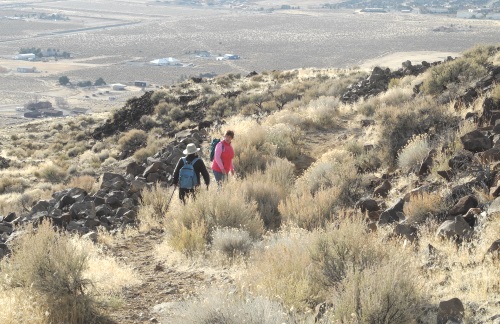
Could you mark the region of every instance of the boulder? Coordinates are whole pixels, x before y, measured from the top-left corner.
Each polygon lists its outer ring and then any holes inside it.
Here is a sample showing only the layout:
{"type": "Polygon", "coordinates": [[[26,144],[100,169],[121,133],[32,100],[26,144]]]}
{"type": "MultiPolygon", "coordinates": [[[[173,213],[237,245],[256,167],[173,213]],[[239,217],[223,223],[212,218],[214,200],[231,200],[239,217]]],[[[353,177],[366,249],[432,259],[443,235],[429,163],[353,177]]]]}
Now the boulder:
{"type": "Polygon", "coordinates": [[[31,214],[35,214],[42,211],[48,211],[49,207],[50,209],[50,204],[48,201],[44,200],[40,200],[33,206],[31,210],[31,214]]]}
{"type": "Polygon", "coordinates": [[[440,302],[439,305],[437,317],[437,324],[458,323],[462,323],[463,321],[465,310],[463,304],[460,299],[456,298],[452,298],[452,299],[445,301],[440,302]]]}
{"type": "Polygon", "coordinates": [[[392,187],[390,182],[388,180],[384,180],[379,186],[374,189],[374,193],[372,194],[376,197],[379,196],[385,198],[387,197],[389,192],[392,187]]]}
{"type": "Polygon", "coordinates": [[[479,152],[483,152],[491,148],[492,148],[492,143],[490,139],[479,130],[475,130],[460,137],[460,139],[464,147],[464,149],[475,153],[479,152]]]}
{"type": "Polygon", "coordinates": [[[378,225],[383,225],[395,222],[399,222],[400,218],[400,215],[403,213],[404,201],[403,199],[399,199],[395,204],[381,213],[379,218],[378,225]]]}
{"type": "Polygon", "coordinates": [[[444,238],[449,239],[455,239],[459,241],[465,240],[469,239],[472,235],[473,231],[469,224],[465,220],[462,216],[457,216],[452,220],[447,220],[441,224],[437,230],[437,235],[444,238]]]}
{"type": "Polygon", "coordinates": [[[374,211],[378,211],[380,208],[376,200],[368,198],[364,198],[364,199],[359,200],[356,205],[359,209],[360,208],[362,213],[374,211]]]}
{"type": "Polygon", "coordinates": [[[158,173],[162,168],[162,163],[160,162],[155,162],[146,168],[142,175],[145,178],[147,178],[148,175],[152,173],[158,173]]]}
{"type": "Polygon", "coordinates": [[[401,237],[413,243],[417,238],[418,232],[417,228],[413,226],[406,224],[398,224],[394,227],[393,234],[400,237],[401,237]]]}
{"type": "Polygon", "coordinates": [[[134,176],[134,177],[140,175],[144,173],[145,169],[146,168],[140,165],[136,162],[135,161],[130,163],[129,163],[126,168],[126,174],[130,174],[134,176]]]}
{"type": "Polygon", "coordinates": [[[86,217],[95,218],[96,214],[96,210],[94,202],[77,202],[70,207],[69,212],[73,219],[78,219],[84,217],[86,217]]]}
{"type": "Polygon", "coordinates": [[[500,239],[499,239],[495,241],[494,241],[490,247],[488,249],[486,253],[488,254],[499,255],[500,255],[500,239]]]}
{"type": "Polygon", "coordinates": [[[468,195],[461,198],[448,212],[449,215],[453,216],[466,214],[469,210],[469,209],[474,208],[478,206],[478,202],[476,198],[472,195],[468,195]]]}

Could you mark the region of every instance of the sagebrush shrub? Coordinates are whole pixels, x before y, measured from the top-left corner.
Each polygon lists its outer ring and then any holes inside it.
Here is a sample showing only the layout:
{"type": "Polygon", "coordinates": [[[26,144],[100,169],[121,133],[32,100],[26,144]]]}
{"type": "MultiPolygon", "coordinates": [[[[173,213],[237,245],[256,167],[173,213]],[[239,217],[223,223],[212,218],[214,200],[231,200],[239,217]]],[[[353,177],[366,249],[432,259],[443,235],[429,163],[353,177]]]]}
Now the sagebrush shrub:
{"type": "Polygon", "coordinates": [[[314,272],[311,266],[312,262],[310,255],[309,246],[317,234],[299,230],[295,230],[291,232],[281,232],[269,238],[262,243],[263,249],[254,249],[249,262],[249,270],[241,277],[241,284],[248,288],[253,293],[275,299],[281,302],[288,308],[292,307],[300,311],[308,310],[321,301],[325,300],[326,292],[323,285],[315,279],[314,272]]]}
{"type": "Polygon", "coordinates": [[[349,319],[348,322],[358,323],[383,324],[393,323],[402,324],[414,321],[423,315],[422,308],[425,304],[416,276],[409,273],[405,263],[394,261],[370,266],[364,269],[350,268],[340,285],[336,288],[332,299],[333,307],[330,318],[333,322],[349,319]]]}
{"type": "Polygon", "coordinates": [[[87,193],[92,194],[96,192],[97,190],[97,182],[95,178],[91,176],[87,175],[83,175],[83,176],[72,177],[68,184],[69,189],[70,188],[74,188],[74,187],[82,189],[86,191],[87,193]]]}
{"type": "Polygon", "coordinates": [[[148,137],[146,132],[142,130],[133,129],[123,134],[118,141],[119,147],[120,145],[121,150],[126,151],[134,151],[140,147],[146,144],[147,139],[148,137]]]}
{"type": "Polygon", "coordinates": [[[428,134],[421,134],[415,136],[410,139],[406,145],[400,151],[397,158],[398,166],[405,171],[415,171],[416,168],[419,167],[422,162],[427,156],[431,148],[428,134]]]}
{"type": "Polygon", "coordinates": [[[54,183],[59,183],[64,181],[68,175],[67,171],[55,164],[51,163],[48,163],[44,165],[36,172],[35,171],[35,175],[44,179],[49,182],[54,183]]]}
{"type": "Polygon", "coordinates": [[[434,134],[438,134],[459,125],[459,118],[450,114],[447,108],[425,98],[419,98],[410,103],[405,104],[397,107],[390,106],[381,108],[376,114],[378,122],[380,126],[379,133],[379,147],[383,149],[380,154],[385,162],[392,166],[396,163],[398,153],[407,143],[413,136],[428,133],[432,130],[434,134]]]}
{"type": "Polygon", "coordinates": [[[32,225],[28,226],[13,248],[11,257],[3,260],[2,271],[5,275],[2,284],[7,287],[20,287],[33,290],[34,296],[43,306],[47,310],[48,322],[59,323],[88,323],[93,321],[96,314],[96,306],[95,301],[91,295],[87,293],[91,282],[82,275],[87,268],[88,254],[82,250],[75,250],[68,236],[55,231],[49,222],[43,221],[35,231],[32,225]]]}
{"type": "Polygon", "coordinates": [[[217,188],[209,188],[209,190],[200,190],[196,195],[196,199],[188,199],[186,204],[181,206],[175,206],[168,212],[168,216],[176,225],[166,227],[169,234],[168,239],[174,247],[183,246],[182,239],[186,238],[190,240],[194,237],[199,237],[199,233],[203,232],[203,238],[206,244],[211,243],[213,231],[217,228],[232,228],[241,229],[247,231],[253,239],[260,237],[264,231],[263,223],[257,210],[256,203],[247,201],[243,193],[236,188],[238,184],[230,183],[225,183],[223,187],[216,193],[217,188]],[[220,197],[226,197],[221,200],[220,197]]]}
{"type": "Polygon", "coordinates": [[[251,238],[248,232],[244,230],[233,228],[217,228],[212,235],[212,244],[211,246],[212,250],[221,252],[227,257],[232,259],[239,256],[246,256],[250,253],[253,243],[251,238]]]}
{"type": "Polygon", "coordinates": [[[207,323],[230,324],[241,324],[239,323],[258,324],[295,323],[295,321],[279,303],[263,297],[246,294],[241,295],[236,292],[220,289],[213,288],[206,291],[198,298],[183,302],[179,309],[175,310],[173,315],[167,318],[168,322],[176,323],[209,324],[207,323]]]}

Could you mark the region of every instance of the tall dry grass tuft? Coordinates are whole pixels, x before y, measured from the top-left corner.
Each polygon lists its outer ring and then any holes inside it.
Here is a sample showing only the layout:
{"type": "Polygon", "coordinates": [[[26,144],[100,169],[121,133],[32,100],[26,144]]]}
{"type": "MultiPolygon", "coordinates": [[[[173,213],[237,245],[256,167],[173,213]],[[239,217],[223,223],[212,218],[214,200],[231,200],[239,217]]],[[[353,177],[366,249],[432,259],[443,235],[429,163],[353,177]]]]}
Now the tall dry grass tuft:
{"type": "Polygon", "coordinates": [[[431,193],[423,192],[422,194],[412,195],[410,201],[405,204],[403,209],[406,219],[406,223],[413,223],[420,224],[424,222],[429,218],[431,218],[445,209],[445,204],[440,194],[438,193],[431,193]]]}
{"type": "Polygon", "coordinates": [[[449,112],[448,107],[437,104],[426,97],[418,97],[414,100],[401,106],[394,106],[380,107],[376,114],[376,118],[379,122],[379,147],[384,149],[379,153],[383,159],[389,166],[393,166],[397,161],[398,154],[413,136],[428,133],[432,128],[433,134],[440,134],[445,131],[458,126],[460,119],[449,112]]]}
{"type": "Polygon", "coordinates": [[[339,189],[335,187],[333,188],[327,188],[316,191],[313,195],[310,191],[305,190],[291,193],[288,197],[279,204],[278,209],[281,214],[284,223],[293,226],[297,226],[304,229],[311,230],[323,227],[332,220],[337,206],[336,204],[336,200],[339,196],[339,189]]]}
{"type": "Polygon", "coordinates": [[[39,177],[49,182],[54,183],[59,183],[64,181],[68,175],[66,170],[56,164],[55,164],[51,162],[48,162],[43,165],[35,172],[35,176],[39,177]]]}
{"type": "Polygon", "coordinates": [[[166,216],[169,205],[174,199],[175,192],[175,187],[164,188],[158,182],[150,188],[146,187],[141,191],[141,200],[138,214],[139,228],[142,231],[147,231],[152,228],[159,228],[166,216]]]}
{"type": "Polygon", "coordinates": [[[55,231],[49,222],[45,221],[35,230],[32,225],[28,226],[13,248],[12,256],[2,262],[2,271],[4,275],[2,284],[4,288],[16,288],[31,289],[35,298],[47,313],[47,322],[80,323],[86,323],[93,322],[96,318],[96,305],[95,300],[89,292],[92,282],[84,277],[84,273],[88,267],[88,254],[84,250],[76,251],[68,236],[55,231]]]}
{"type": "Polygon", "coordinates": [[[92,194],[98,191],[98,184],[95,178],[91,176],[87,175],[82,175],[84,176],[80,176],[72,177],[67,186],[70,188],[79,188],[85,190],[87,193],[92,194]]]}

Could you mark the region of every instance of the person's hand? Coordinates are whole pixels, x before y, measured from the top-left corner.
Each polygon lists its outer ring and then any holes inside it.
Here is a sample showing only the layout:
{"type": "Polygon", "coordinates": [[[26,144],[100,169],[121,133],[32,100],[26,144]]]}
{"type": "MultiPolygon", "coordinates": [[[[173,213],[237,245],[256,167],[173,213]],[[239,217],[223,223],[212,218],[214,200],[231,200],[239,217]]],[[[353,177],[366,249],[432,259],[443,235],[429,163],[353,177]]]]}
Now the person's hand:
{"type": "Polygon", "coordinates": [[[234,170],[232,170],[230,171],[232,176],[236,175],[235,174],[234,170]]]}
{"type": "Polygon", "coordinates": [[[225,169],[222,169],[221,172],[223,175],[226,175],[227,173],[225,169]]]}

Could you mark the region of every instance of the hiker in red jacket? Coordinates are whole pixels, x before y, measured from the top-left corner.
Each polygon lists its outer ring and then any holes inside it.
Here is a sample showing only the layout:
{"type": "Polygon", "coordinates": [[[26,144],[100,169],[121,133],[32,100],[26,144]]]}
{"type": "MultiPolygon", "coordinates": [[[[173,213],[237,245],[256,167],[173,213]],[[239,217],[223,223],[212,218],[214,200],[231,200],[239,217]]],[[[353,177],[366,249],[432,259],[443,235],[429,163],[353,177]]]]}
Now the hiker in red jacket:
{"type": "Polygon", "coordinates": [[[226,179],[228,174],[234,175],[234,167],[233,165],[234,151],[231,145],[231,142],[234,137],[234,131],[228,129],[225,134],[224,139],[219,142],[216,147],[214,157],[211,168],[212,168],[217,184],[220,186],[223,180],[226,179]]]}

